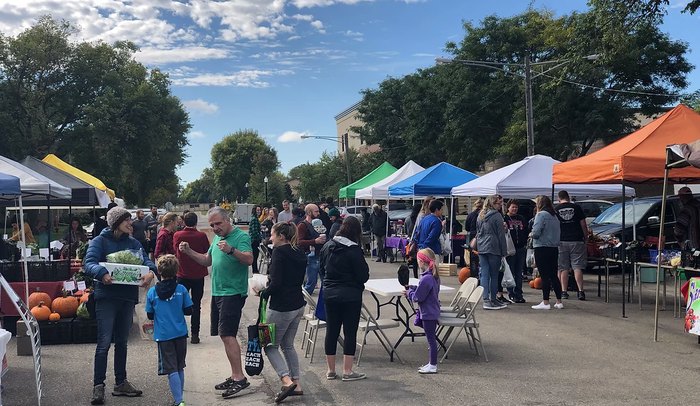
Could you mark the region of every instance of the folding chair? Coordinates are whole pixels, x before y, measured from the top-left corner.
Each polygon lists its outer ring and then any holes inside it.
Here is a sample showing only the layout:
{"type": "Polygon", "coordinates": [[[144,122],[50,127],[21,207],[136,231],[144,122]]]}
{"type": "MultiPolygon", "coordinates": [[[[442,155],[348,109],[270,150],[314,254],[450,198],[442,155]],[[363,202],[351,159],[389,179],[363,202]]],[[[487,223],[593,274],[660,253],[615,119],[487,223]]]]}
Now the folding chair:
{"type": "Polygon", "coordinates": [[[399,322],[391,319],[375,319],[367,308],[363,302],[361,310],[360,321],[358,328],[358,338],[361,333],[362,337],[357,343],[360,348],[360,350],[356,357],[356,361],[358,366],[360,365],[361,358],[366,341],[366,338],[369,332],[373,332],[388,354],[391,356],[392,352],[400,362],[403,363],[396,350],[393,346],[384,332],[385,329],[400,327],[399,322]]]}
{"type": "Polygon", "coordinates": [[[482,285],[474,289],[467,299],[463,301],[463,305],[458,311],[456,316],[445,316],[441,315],[438,320],[439,327],[438,334],[445,332],[441,338],[441,342],[446,342],[450,337],[455,329],[457,330],[449,345],[440,361],[442,363],[463,330],[469,342],[470,348],[473,341],[475,351],[479,356],[479,345],[484,356],[485,361],[488,361],[479,329],[479,325],[475,318],[475,311],[479,308],[479,304],[482,299],[484,289],[482,285]]]}
{"type": "Polygon", "coordinates": [[[304,314],[305,326],[302,341],[302,348],[303,350],[306,343],[306,350],[304,354],[305,358],[309,357],[309,351],[310,353],[310,363],[312,363],[319,329],[326,329],[326,322],[317,318],[315,314],[316,312],[317,303],[309,294],[305,289],[301,288],[304,297],[307,304],[308,311],[304,314]]]}
{"type": "Polygon", "coordinates": [[[470,277],[462,284],[455,294],[449,306],[441,306],[440,308],[441,312],[457,312],[459,307],[459,299],[463,297],[467,299],[478,284],[478,278],[470,277]]]}
{"type": "Polygon", "coordinates": [[[258,267],[260,274],[265,274],[269,272],[269,266],[271,262],[271,251],[267,245],[265,241],[260,243],[259,249],[260,253],[258,261],[258,267]]]}

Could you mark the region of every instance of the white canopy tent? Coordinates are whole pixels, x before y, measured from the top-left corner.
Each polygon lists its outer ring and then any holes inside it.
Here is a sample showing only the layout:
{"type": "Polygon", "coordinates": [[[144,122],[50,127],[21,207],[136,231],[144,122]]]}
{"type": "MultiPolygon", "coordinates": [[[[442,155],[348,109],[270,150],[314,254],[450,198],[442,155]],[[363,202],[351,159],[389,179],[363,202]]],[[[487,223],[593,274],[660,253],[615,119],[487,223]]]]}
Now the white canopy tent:
{"type": "MultiPolygon", "coordinates": [[[[550,157],[542,155],[534,155],[509,165],[453,188],[452,196],[485,196],[499,194],[509,198],[531,198],[537,195],[550,195],[552,191],[552,176],[553,166],[560,162],[550,157]]],[[[594,184],[556,184],[553,191],[566,190],[571,197],[611,197],[620,195],[620,185],[594,184]]],[[[635,196],[635,189],[627,186],[624,191],[627,196],[635,196]]]]}
{"type": "Polygon", "coordinates": [[[72,192],[70,188],[61,185],[31,169],[21,164],[3,156],[0,156],[0,172],[17,177],[20,181],[21,191],[25,200],[56,198],[70,200],[72,196],[72,192]]]}
{"type": "Polygon", "coordinates": [[[424,168],[410,159],[408,162],[391,175],[370,186],[357,190],[355,196],[356,199],[369,199],[373,200],[384,199],[389,199],[389,194],[388,190],[390,186],[424,170],[424,168]]]}

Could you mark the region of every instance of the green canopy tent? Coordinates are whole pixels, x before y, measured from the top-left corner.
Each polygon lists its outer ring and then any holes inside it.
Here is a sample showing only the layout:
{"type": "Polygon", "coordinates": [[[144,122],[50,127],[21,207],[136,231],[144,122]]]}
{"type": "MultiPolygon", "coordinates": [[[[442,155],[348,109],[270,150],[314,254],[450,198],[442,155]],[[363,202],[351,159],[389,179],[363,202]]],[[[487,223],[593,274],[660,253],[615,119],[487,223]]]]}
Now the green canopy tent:
{"type": "Polygon", "coordinates": [[[354,198],[357,190],[370,186],[384,179],[398,170],[396,168],[386,161],[365,176],[351,184],[344,187],[339,190],[339,197],[349,199],[354,198]]]}

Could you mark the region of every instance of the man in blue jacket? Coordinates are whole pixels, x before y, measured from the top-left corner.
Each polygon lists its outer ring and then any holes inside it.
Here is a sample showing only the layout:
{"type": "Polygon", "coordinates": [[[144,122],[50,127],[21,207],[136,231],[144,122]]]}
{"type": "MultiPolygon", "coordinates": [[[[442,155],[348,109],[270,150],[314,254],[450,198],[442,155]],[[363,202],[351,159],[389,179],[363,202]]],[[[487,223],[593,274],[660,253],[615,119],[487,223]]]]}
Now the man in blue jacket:
{"type": "Polygon", "coordinates": [[[106,219],[108,227],[90,242],[84,261],[85,273],[94,280],[95,311],[97,322],[97,344],[94,360],[94,368],[92,405],[104,405],[104,399],[107,358],[112,338],[115,344],[114,359],[115,383],[112,396],[139,397],[143,392],[135,388],[126,378],[127,343],[130,329],[133,323],[134,306],[138,301],[138,285],[112,284],[112,278],[107,269],[98,263],[105,262],[108,254],[124,250],[131,250],[141,253],[143,264],[152,271],[142,279],[141,286],[148,286],[157,274],[156,266],[148,257],[141,244],[130,235],[133,231],[131,215],[125,208],[114,207],[107,212],[106,219]]]}
{"type": "Polygon", "coordinates": [[[432,200],[429,205],[430,214],[426,215],[420,222],[418,231],[416,237],[419,249],[428,248],[432,249],[436,255],[436,264],[442,256],[440,237],[443,227],[443,223],[441,219],[444,203],[439,200],[432,200]]]}

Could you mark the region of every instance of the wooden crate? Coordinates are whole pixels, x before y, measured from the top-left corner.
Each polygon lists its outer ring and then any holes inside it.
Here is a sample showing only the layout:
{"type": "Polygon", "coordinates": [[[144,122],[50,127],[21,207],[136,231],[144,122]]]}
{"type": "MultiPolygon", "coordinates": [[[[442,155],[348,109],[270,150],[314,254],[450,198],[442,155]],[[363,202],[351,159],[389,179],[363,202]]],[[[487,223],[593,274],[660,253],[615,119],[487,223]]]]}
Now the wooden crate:
{"type": "Polygon", "coordinates": [[[450,264],[444,263],[446,264],[439,264],[438,271],[439,275],[442,276],[457,276],[457,265],[455,264],[450,264]]]}

